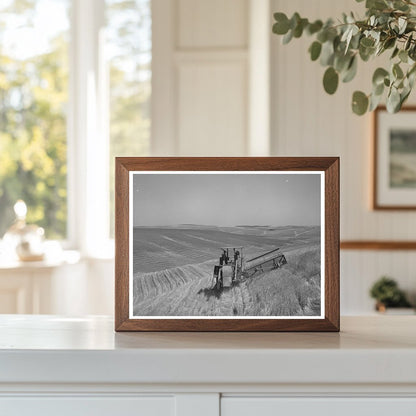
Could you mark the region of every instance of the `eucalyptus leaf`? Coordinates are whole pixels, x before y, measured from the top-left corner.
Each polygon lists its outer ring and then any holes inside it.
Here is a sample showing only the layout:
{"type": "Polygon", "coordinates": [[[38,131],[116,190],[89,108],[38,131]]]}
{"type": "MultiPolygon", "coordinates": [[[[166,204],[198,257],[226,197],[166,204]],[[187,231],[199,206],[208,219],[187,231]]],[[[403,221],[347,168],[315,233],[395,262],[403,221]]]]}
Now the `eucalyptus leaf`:
{"type": "Polygon", "coordinates": [[[416,74],[414,72],[410,74],[408,74],[408,78],[410,91],[410,93],[413,88],[415,83],[416,78],[416,74]]]}
{"type": "Polygon", "coordinates": [[[386,67],[382,59],[382,66],[374,71],[372,79],[372,91],[369,95],[357,90],[353,95],[352,106],[354,113],[361,115],[376,108],[387,87],[388,92],[386,101],[387,109],[391,112],[399,111],[402,105],[409,96],[416,82],[416,30],[416,0],[366,0],[365,4],[366,10],[364,19],[351,13],[343,13],[341,18],[324,21],[316,20],[312,22],[295,12],[290,19],[283,13],[278,13],[274,15],[276,21],[273,27],[273,32],[283,37],[283,43],[289,43],[291,39],[300,37],[306,34],[311,35],[313,39],[308,50],[312,61],[318,61],[326,68],[323,79],[324,88],[327,93],[334,94],[338,87],[339,81],[349,82],[356,76],[359,60],[366,62],[379,55],[387,54],[390,59],[390,65],[386,67]],[[389,54],[388,49],[393,49],[389,54]]]}
{"type": "Polygon", "coordinates": [[[373,86],[373,95],[380,96],[383,94],[385,87],[384,83],[381,84],[373,86]]]}
{"type": "Polygon", "coordinates": [[[282,13],[278,12],[280,13],[274,13],[274,18],[276,22],[273,26],[273,33],[280,34],[278,35],[283,35],[287,33],[289,31],[290,27],[289,20],[286,14],[282,13]]]}
{"type": "Polygon", "coordinates": [[[408,61],[408,54],[406,50],[400,50],[400,51],[398,55],[399,59],[404,63],[407,63],[408,61]]]}
{"type": "Polygon", "coordinates": [[[381,10],[386,9],[388,6],[385,0],[366,0],[366,8],[370,9],[381,10]]]}
{"type": "Polygon", "coordinates": [[[316,21],[308,25],[307,30],[306,30],[309,35],[312,35],[318,32],[322,29],[323,25],[323,22],[320,20],[316,20],[316,21]]]}
{"type": "Polygon", "coordinates": [[[342,80],[345,83],[349,82],[356,76],[358,65],[356,56],[353,56],[350,61],[348,68],[343,75],[342,80]]]}
{"type": "Polygon", "coordinates": [[[352,109],[354,113],[358,115],[362,115],[366,113],[369,105],[369,100],[365,93],[364,93],[360,91],[356,91],[353,93],[352,102],[352,109]]]}
{"type": "Polygon", "coordinates": [[[337,54],[336,54],[334,58],[334,63],[333,65],[336,71],[340,72],[340,73],[348,69],[351,59],[351,55],[337,54]]]}
{"type": "Polygon", "coordinates": [[[400,109],[401,97],[399,92],[394,86],[391,90],[390,94],[388,95],[386,104],[387,110],[391,113],[395,113],[400,109]]]}
{"type": "Polygon", "coordinates": [[[384,84],[384,80],[389,74],[390,73],[383,68],[377,68],[374,72],[372,79],[372,82],[374,86],[381,85],[379,84],[384,84]]]}
{"type": "Polygon", "coordinates": [[[415,60],[416,60],[416,45],[414,45],[410,47],[408,51],[408,56],[409,54],[410,59],[415,60]]]}
{"type": "Polygon", "coordinates": [[[375,40],[369,37],[363,37],[360,42],[360,45],[365,48],[370,48],[374,47],[375,43],[375,40]]]}
{"type": "Polygon", "coordinates": [[[361,58],[364,62],[367,62],[375,53],[376,49],[374,48],[367,48],[360,44],[359,49],[359,54],[361,58]]]}
{"type": "Polygon", "coordinates": [[[399,110],[400,110],[403,104],[408,98],[411,92],[411,89],[409,88],[407,89],[405,89],[400,95],[400,105],[398,109],[399,110]]]}
{"type": "Polygon", "coordinates": [[[404,77],[404,74],[399,64],[394,64],[392,68],[392,73],[396,79],[400,79],[404,77]]]}
{"type": "Polygon", "coordinates": [[[293,30],[293,36],[296,38],[298,38],[302,36],[304,28],[306,28],[308,24],[308,23],[307,19],[300,19],[297,24],[293,30]]]}
{"type": "Polygon", "coordinates": [[[293,30],[289,30],[283,37],[282,42],[284,45],[289,43],[293,38],[293,30]]]}
{"type": "Polygon", "coordinates": [[[394,59],[398,54],[400,50],[398,47],[395,47],[391,56],[390,59],[394,59]]]}
{"type": "Polygon", "coordinates": [[[385,40],[383,44],[384,49],[389,49],[396,45],[396,38],[392,37],[390,37],[385,40]]]}
{"type": "Polygon", "coordinates": [[[318,59],[321,53],[322,48],[322,44],[320,42],[316,41],[314,41],[311,45],[309,49],[311,60],[314,61],[318,59]]]}
{"type": "Polygon", "coordinates": [[[413,38],[413,33],[411,33],[408,37],[405,44],[404,49],[407,50],[410,48],[413,38]]]}
{"type": "Polygon", "coordinates": [[[326,41],[322,46],[322,48],[320,56],[320,62],[322,66],[328,66],[333,64],[334,58],[334,49],[333,42],[329,41],[326,41]]]}
{"type": "Polygon", "coordinates": [[[379,95],[371,94],[369,104],[369,111],[374,111],[378,106],[381,100],[382,96],[383,95],[379,95]]]}
{"type": "Polygon", "coordinates": [[[407,4],[406,4],[401,0],[394,0],[393,3],[393,7],[398,10],[403,11],[407,11],[409,7],[407,4]]]}
{"type": "Polygon", "coordinates": [[[328,39],[328,30],[324,28],[322,30],[318,32],[317,36],[317,40],[322,43],[325,43],[328,39]]]}
{"type": "Polygon", "coordinates": [[[338,87],[339,80],[339,76],[338,74],[333,67],[328,67],[324,74],[323,82],[324,88],[327,93],[331,95],[335,93],[338,87]]]}
{"type": "Polygon", "coordinates": [[[398,19],[398,24],[399,34],[403,34],[405,32],[407,25],[407,19],[406,19],[402,16],[401,15],[398,19]]]}

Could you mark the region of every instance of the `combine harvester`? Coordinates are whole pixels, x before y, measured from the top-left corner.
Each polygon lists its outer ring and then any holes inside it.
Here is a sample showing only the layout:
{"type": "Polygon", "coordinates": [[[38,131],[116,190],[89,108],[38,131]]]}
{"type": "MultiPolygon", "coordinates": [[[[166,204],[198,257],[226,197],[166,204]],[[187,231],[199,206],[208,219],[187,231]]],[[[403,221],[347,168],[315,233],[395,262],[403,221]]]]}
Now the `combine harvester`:
{"type": "Polygon", "coordinates": [[[212,287],[219,290],[225,287],[231,287],[235,281],[241,280],[250,277],[259,272],[263,273],[267,271],[279,268],[287,263],[285,256],[281,252],[279,248],[270,251],[246,261],[243,252],[244,247],[223,247],[219,262],[214,268],[213,277],[214,283],[212,287]]]}

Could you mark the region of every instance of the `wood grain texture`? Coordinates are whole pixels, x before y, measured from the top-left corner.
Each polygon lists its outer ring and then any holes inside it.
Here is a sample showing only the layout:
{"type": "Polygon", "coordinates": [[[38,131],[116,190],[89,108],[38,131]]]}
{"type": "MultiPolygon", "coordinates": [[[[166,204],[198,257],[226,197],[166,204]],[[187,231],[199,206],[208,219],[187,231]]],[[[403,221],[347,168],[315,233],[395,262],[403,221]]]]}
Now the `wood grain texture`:
{"type": "MultiPolygon", "coordinates": [[[[378,136],[379,130],[378,126],[379,114],[383,111],[387,111],[385,106],[379,106],[373,113],[373,117],[372,121],[373,127],[373,152],[372,156],[373,160],[373,164],[372,187],[373,185],[372,202],[373,210],[379,210],[402,211],[411,211],[416,210],[416,205],[411,206],[391,205],[381,205],[378,201],[378,185],[377,181],[378,169],[378,136]]],[[[416,106],[406,106],[401,109],[401,112],[416,112],[416,106]]]]}
{"type": "Polygon", "coordinates": [[[340,245],[341,250],[386,250],[390,251],[411,250],[416,250],[416,241],[390,241],[365,240],[361,241],[342,241],[340,245]]]}
{"type": "Polygon", "coordinates": [[[339,166],[339,158],[335,157],[291,158],[269,157],[247,158],[178,158],[116,158],[116,220],[115,229],[116,251],[115,274],[115,331],[261,331],[265,332],[278,331],[339,331],[339,166]],[[325,319],[320,319],[185,319],[129,319],[129,171],[153,171],[321,171],[325,171],[325,319]]]}
{"type": "Polygon", "coordinates": [[[129,318],[129,253],[129,175],[128,171],[118,159],[116,159],[115,192],[115,284],[115,327],[118,328],[129,318]]]}

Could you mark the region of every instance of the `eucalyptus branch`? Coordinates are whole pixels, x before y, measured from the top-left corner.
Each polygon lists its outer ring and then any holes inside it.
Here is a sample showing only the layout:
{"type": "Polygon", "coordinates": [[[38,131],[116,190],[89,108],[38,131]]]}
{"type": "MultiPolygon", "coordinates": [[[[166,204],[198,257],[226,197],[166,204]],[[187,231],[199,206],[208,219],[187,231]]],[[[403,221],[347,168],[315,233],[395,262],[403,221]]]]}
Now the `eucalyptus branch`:
{"type": "MultiPolygon", "coordinates": [[[[315,38],[309,49],[310,56],[313,61],[318,61],[326,68],[323,79],[324,90],[329,94],[334,94],[338,87],[339,81],[349,82],[356,76],[358,60],[366,62],[384,53],[391,51],[389,68],[378,67],[373,75],[372,86],[372,91],[369,95],[359,91],[353,93],[352,108],[355,113],[361,115],[376,108],[387,91],[386,102],[389,112],[398,112],[414,87],[416,74],[416,2],[409,0],[365,0],[366,16],[362,19],[356,19],[352,13],[346,15],[334,25],[334,21],[330,19],[325,22],[319,20],[312,22],[296,13],[290,19],[283,13],[275,13],[274,17],[276,22],[273,26],[273,32],[283,36],[283,44],[289,43],[293,38],[298,38],[306,34],[315,38]]],[[[360,3],[364,0],[355,0],[360,3]]]]}

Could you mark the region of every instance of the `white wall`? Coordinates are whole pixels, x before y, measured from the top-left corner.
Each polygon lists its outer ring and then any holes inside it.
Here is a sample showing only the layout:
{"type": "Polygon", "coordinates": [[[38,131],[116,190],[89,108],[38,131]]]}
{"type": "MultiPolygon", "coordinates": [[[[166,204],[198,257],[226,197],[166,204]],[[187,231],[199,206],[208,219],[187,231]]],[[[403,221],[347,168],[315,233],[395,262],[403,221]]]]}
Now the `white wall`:
{"type": "MultiPolygon", "coordinates": [[[[342,84],[334,96],[327,95],[322,88],[322,77],[324,70],[318,63],[310,61],[307,50],[312,40],[307,37],[295,39],[288,45],[281,45],[281,39],[272,35],[272,82],[271,89],[272,105],[271,109],[272,154],[282,156],[309,156],[328,155],[341,157],[341,240],[416,240],[416,212],[372,212],[370,204],[372,170],[371,115],[359,117],[352,114],[350,107],[352,92],[357,89],[370,92],[372,70],[377,66],[377,62],[359,64],[359,76],[349,84],[342,84]]],[[[341,251],[341,309],[344,314],[366,313],[372,311],[372,303],[368,295],[368,290],[374,280],[384,274],[389,274],[397,279],[404,289],[416,294],[415,252],[401,252],[341,251]]],[[[272,0],[272,12],[281,11],[291,14],[295,11],[311,19],[341,16],[343,11],[360,10],[363,17],[363,6],[351,0],[272,0]]]]}
{"type": "Polygon", "coordinates": [[[269,140],[268,99],[268,87],[269,53],[269,0],[153,0],[153,48],[152,77],[153,81],[152,100],[152,155],[203,156],[241,156],[268,151],[269,140]],[[250,68],[251,57],[259,64],[250,68]],[[254,130],[257,135],[256,144],[252,142],[254,130]],[[249,104],[256,103],[256,112],[249,104]],[[249,27],[256,27],[253,34],[249,27]]]}
{"type": "MultiPolygon", "coordinates": [[[[214,156],[267,155],[270,146],[272,155],[297,156],[340,155],[341,159],[341,236],[343,240],[378,239],[416,239],[416,212],[374,212],[370,210],[371,180],[371,119],[369,115],[360,118],[350,112],[351,93],[356,89],[369,90],[373,64],[360,65],[358,78],[351,83],[341,85],[335,96],[330,97],[323,91],[321,79],[325,69],[310,61],[307,52],[311,40],[307,38],[295,39],[289,45],[281,46],[279,37],[266,33],[271,33],[272,11],[298,12],[312,18],[336,17],[349,10],[363,7],[351,0],[153,0],[154,57],[153,62],[153,155],[214,156]]],[[[414,252],[400,252],[342,251],[341,256],[341,310],[343,314],[362,314],[371,312],[373,303],[368,295],[368,290],[373,281],[383,274],[393,275],[405,289],[416,295],[416,257],[414,252]]],[[[61,302],[57,307],[60,313],[82,314],[86,313],[113,314],[113,262],[96,260],[88,263],[85,282],[78,286],[68,273],[66,278],[75,300],[71,305],[61,302]]]]}

